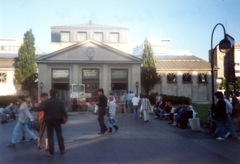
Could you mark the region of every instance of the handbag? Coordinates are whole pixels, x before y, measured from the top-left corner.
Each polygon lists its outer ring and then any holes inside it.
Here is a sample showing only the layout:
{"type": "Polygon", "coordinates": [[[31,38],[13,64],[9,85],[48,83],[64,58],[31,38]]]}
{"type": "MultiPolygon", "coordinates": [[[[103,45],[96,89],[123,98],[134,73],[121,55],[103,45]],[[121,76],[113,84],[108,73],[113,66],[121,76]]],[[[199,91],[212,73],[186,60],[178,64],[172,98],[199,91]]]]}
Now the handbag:
{"type": "Polygon", "coordinates": [[[61,123],[64,124],[65,124],[69,121],[68,120],[67,116],[63,115],[62,115],[61,119],[61,123]]]}

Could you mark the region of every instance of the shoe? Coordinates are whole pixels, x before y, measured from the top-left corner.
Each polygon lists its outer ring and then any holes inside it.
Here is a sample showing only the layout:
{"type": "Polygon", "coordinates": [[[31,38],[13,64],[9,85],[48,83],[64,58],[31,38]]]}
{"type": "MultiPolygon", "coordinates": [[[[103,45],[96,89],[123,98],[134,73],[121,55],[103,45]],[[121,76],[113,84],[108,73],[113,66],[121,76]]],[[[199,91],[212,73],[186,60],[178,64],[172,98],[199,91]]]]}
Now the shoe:
{"type": "Polygon", "coordinates": [[[227,132],[224,138],[226,139],[230,136],[230,132],[227,132]]]}
{"type": "Polygon", "coordinates": [[[11,143],[7,146],[10,147],[16,147],[16,144],[11,143]]]}
{"type": "Polygon", "coordinates": [[[109,128],[108,132],[111,133],[112,132],[112,128],[109,128]]]}
{"type": "Polygon", "coordinates": [[[119,128],[117,125],[112,126],[115,128],[115,132],[117,132],[119,128]]]}
{"type": "Polygon", "coordinates": [[[21,140],[20,139],[21,142],[25,141],[25,137],[23,136],[21,140]]]}
{"type": "Polygon", "coordinates": [[[216,140],[225,140],[225,139],[221,137],[217,137],[219,138],[216,138],[216,140]]]}
{"type": "Polygon", "coordinates": [[[65,154],[65,151],[64,150],[59,152],[62,154],[65,154]]]}
{"type": "Polygon", "coordinates": [[[55,155],[53,155],[48,152],[47,151],[46,155],[51,158],[55,157],[53,156],[55,155]]]}
{"type": "Polygon", "coordinates": [[[35,139],[31,138],[30,137],[29,141],[33,141],[35,139]]]}

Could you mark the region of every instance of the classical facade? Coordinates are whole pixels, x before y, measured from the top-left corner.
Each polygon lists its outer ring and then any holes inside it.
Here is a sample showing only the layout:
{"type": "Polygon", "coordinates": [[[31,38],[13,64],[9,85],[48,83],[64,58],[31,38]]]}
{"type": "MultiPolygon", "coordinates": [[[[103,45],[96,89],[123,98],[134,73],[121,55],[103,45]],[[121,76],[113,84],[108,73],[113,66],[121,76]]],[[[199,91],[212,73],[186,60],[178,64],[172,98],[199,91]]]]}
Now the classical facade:
{"type": "Polygon", "coordinates": [[[38,89],[46,92],[53,88],[60,90],[64,90],[68,91],[71,84],[85,84],[86,92],[91,94],[94,100],[97,95],[98,88],[103,88],[106,95],[115,90],[136,91],[136,81],[140,86],[140,71],[142,60],[125,52],[127,41],[127,29],[113,27],[103,26],[88,24],[89,25],[69,26],[64,26],[52,27],[52,46],[55,47],[55,51],[37,59],[39,74],[39,85],[42,81],[43,87],[38,89]],[[121,46],[123,50],[121,52],[121,46]]]}

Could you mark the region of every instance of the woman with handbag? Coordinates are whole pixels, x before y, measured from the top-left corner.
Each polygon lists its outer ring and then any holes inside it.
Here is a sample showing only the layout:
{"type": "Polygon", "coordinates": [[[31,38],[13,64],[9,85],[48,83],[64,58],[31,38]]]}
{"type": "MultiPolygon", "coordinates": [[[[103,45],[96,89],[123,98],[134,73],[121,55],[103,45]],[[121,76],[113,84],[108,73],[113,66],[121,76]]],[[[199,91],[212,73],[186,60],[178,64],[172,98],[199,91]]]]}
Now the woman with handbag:
{"type": "Polygon", "coordinates": [[[31,113],[29,112],[27,104],[24,96],[20,95],[22,96],[18,96],[18,102],[20,102],[19,115],[17,123],[14,128],[12,137],[12,141],[11,142],[8,146],[9,147],[15,147],[16,145],[18,134],[21,129],[23,129],[33,140],[37,140],[37,136],[30,130],[29,129],[27,124],[28,120],[29,117],[30,121],[33,121],[34,119],[31,113]]]}
{"type": "MultiPolygon", "coordinates": [[[[38,116],[38,124],[39,128],[38,141],[38,150],[42,149],[41,148],[41,140],[44,133],[45,132],[46,132],[45,145],[45,150],[47,153],[48,149],[48,138],[46,124],[44,120],[44,111],[39,111],[38,116]]],[[[44,92],[42,93],[41,94],[41,99],[39,103],[38,102],[37,106],[41,106],[42,103],[46,100],[47,100],[48,96],[48,94],[44,92]]]]}

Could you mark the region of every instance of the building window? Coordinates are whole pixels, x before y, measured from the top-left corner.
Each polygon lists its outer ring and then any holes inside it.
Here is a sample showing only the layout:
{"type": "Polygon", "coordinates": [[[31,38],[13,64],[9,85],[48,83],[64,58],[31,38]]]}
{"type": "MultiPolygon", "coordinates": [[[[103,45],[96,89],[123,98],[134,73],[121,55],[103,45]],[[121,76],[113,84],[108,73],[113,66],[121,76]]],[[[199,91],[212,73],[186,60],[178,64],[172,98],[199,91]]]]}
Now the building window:
{"type": "Polygon", "coordinates": [[[110,42],[118,43],[119,41],[119,33],[113,32],[111,33],[110,34],[110,42]]]}
{"type": "Polygon", "coordinates": [[[98,41],[99,42],[103,42],[103,33],[101,32],[94,32],[94,37],[93,35],[94,40],[98,41]]]}
{"type": "Polygon", "coordinates": [[[192,81],[192,77],[190,73],[184,73],[182,77],[182,82],[185,83],[191,83],[192,81]]]}
{"type": "Polygon", "coordinates": [[[207,83],[207,74],[205,73],[199,73],[198,76],[198,82],[201,83],[207,83]]]}
{"type": "Polygon", "coordinates": [[[6,83],[7,81],[7,73],[0,73],[0,83],[6,83]]]}
{"type": "Polygon", "coordinates": [[[69,42],[70,40],[70,32],[61,32],[60,35],[62,43],[63,42],[69,42]]]}
{"type": "Polygon", "coordinates": [[[83,41],[87,40],[87,32],[78,32],[77,35],[77,41],[83,41]]]}
{"type": "Polygon", "coordinates": [[[172,73],[168,73],[167,76],[167,82],[170,83],[176,83],[177,82],[176,75],[177,74],[172,73]]]}

